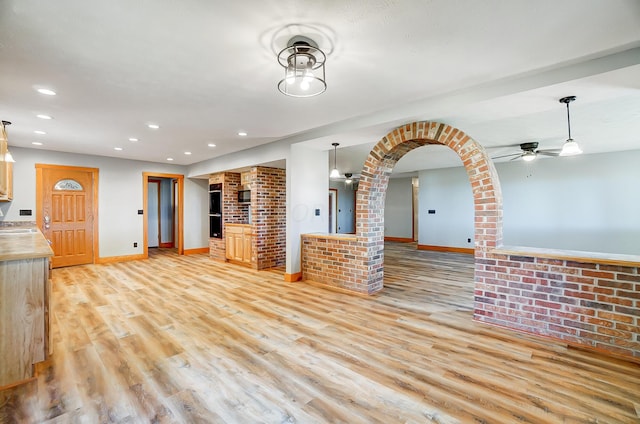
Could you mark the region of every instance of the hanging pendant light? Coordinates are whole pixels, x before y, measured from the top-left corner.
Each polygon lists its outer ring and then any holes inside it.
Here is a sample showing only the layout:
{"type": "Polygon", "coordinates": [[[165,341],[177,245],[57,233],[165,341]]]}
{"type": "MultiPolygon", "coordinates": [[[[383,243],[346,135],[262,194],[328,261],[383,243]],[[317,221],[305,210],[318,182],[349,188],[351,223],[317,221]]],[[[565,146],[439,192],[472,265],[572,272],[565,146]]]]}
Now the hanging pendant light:
{"type": "MultiPolygon", "coordinates": [[[[15,163],[15,161],[11,153],[7,150],[4,155],[5,156],[0,157],[0,161],[4,161],[8,163],[15,163]]],[[[11,122],[9,121],[2,120],[2,125],[5,127],[11,125],[11,122]]]]}
{"type": "Polygon", "coordinates": [[[295,36],[288,41],[287,47],[278,53],[278,61],[284,69],[284,78],[278,82],[278,87],[279,91],[288,96],[295,97],[310,97],[318,95],[324,92],[327,87],[325,80],[325,68],[326,56],[322,50],[320,50],[315,42],[309,38],[302,36],[295,36]]]}
{"type": "Polygon", "coordinates": [[[570,156],[577,155],[583,153],[577,142],[571,138],[570,112],[569,107],[570,103],[576,100],[576,96],[568,96],[560,99],[559,98],[559,102],[566,104],[567,110],[568,134],[568,138],[564,144],[563,143],[562,149],[559,155],[562,156],[570,156]]]}
{"type": "Polygon", "coordinates": [[[337,146],[340,144],[335,142],[331,144],[334,148],[334,166],[330,174],[330,178],[337,179],[335,178],[340,178],[340,174],[337,168],[337,146]]]}

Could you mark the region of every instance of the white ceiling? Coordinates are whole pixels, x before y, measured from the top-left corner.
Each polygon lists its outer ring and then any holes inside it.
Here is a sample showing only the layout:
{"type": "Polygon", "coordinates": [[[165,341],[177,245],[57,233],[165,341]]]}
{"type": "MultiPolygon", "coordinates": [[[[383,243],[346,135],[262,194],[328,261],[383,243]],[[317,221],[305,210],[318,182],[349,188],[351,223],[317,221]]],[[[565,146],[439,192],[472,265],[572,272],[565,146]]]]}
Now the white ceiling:
{"type": "MultiPolygon", "coordinates": [[[[327,150],[333,142],[341,142],[337,160],[342,171],[358,172],[371,146],[394,127],[415,120],[440,120],[464,130],[496,155],[516,152],[519,148],[492,148],[539,140],[541,148],[559,148],[566,137],[566,109],[557,99],[571,94],[579,97],[571,106],[572,134],[586,153],[640,149],[640,2],[636,0],[484,0],[343,0],[339,1],[255,0],[236,1],[204,0],[76,1],[0,0],[0,118],[14,122],[9,129],[10,145],[159,162],[174,158],[173,163],[187,165],[283,138],[327,150]],[[275,56],[291,36],[311,36],[327,54],[327,91],[318,97],[303,99],[284,97],[275,87],[283,75],[275,56]],[[36,87],[53,88],[59,95],[49,97],[36,93],[36,87]],[[51,114],[55,119],[44,122],[36,114],[51,114]],[[146,123],[159,123],[160,130],[148,130],[146,123]],[[238,131],[247,131],[248,137],[237,136],[238,131]],[[33,134],[35,130],[47,131],[46,135],[33,134]]],[[[398,163],[397,173],[459,164],[451,152],[431,146],[410,153],[398,163]]]]}

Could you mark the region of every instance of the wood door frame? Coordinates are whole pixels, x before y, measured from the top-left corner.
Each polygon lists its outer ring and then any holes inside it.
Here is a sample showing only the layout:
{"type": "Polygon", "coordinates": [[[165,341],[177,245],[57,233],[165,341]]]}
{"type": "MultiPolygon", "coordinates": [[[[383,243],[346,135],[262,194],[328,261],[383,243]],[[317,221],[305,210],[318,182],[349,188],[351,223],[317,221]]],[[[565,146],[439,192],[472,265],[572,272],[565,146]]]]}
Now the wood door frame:
{"type": "Polygon", "coordinates": [[[177,203],[178,215],[177,223],[178,231],[178,243],[177,248],[179,256],[184,254],[184,231],[183,227],[184,219],[184,175],[180,174],[171,174],[152,172],[142,172],[143,188],[143,257],[148,259],[148,216],[147,212],[148,204],[148,182],[149,178],[165,178],[174,179],[177,181],[178,197],[178,205],[177,203]]]}
{"type": "Polygon", "coordinates": [[[336,234],[338,233],[338,189],[333,188],[329,188],[329,203],[328,207],[329,211],[329,215],[333,222],[332,223],[330,219],[329,229],[329,233],[336,234]],[[333,195],[333,202],[331,199],[333,195]],[[333,233],[331,230],[333,226],[333,233]]]}
{"type": "MultiPolygon", "coordinates": [[[[157,220],[158,226],[157,224],[158,244],[158,248],[162,247],[162,232],[161,201],[161,191],[162,181],[163,180],[151,177],[147,179],[147,191],[149,184],[156,184],[157,186],[157,220]]],[[[148,232],[147,234],[147,246],[148,244],[148,232]]],[[[148,190],[147,192],[147,202],[148,200],[148,190]]],[[[146,218],[148,220],[148,214],[146,218]]],[[[145,212],[147,209],[145,207],[145,212]]],[[[148,225],[147,228],[148,231],[148,225]]]]}
{"type": "Polygon", "coordinates": [[[98,198],[99,168],[94,168],[60,165],[35,163],[36,173],[36,226],[42,230],[41,225],[43,221],[42,203],[43,191],[43,178],[42,169],[48,169],[65,170],[77,172],[86,172],[91,173],[92,183],[92,205],[93,223],[92,227],[93,237],[93,256],[92,263],[96,263],[99,258],[98,206],[98,198]]]}

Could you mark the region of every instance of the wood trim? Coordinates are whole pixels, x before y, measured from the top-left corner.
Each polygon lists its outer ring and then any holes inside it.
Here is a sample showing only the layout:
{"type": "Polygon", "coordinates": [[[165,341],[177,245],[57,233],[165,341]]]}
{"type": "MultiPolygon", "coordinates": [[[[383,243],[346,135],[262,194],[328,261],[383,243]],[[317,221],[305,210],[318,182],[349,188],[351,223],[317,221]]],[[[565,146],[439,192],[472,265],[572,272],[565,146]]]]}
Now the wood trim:
{"type": "Polygon", "coordinates": [[[12,382],[12,383],[2,386],[0,386],[0,392],[22,385],[32,382],[37,381],[38,377],[34,376],[35,377],[30,377],[26,379],[21,380],[12,382]]]}
{"type": "Polygon", "coordinates": [[[100,169],[98,168],[82,167],[75,166],[59,165],[49,164],[37,163],[34,165],[36,169],[61,169],[59,170],[70,169],[75,171],[88,172],[96,172],[100,169]]]}
{"type": "Polygon", "coordinates": [[[177,179],[178,199],[177,211],[178,215],[177,220],[178,230],[177,253],[184,256],[184,175],[180,174],[174,174],[147,172],[142,172],[143,186],[143,254],[145,258],[148,258],[148,241],[147,237],[148,225],[147,219],[148,197],[147,186],[149,177],[177,179]]]}
{"type": "MultiPolygon", "coordinates": [[[[162,227],[161,222],[162,224],[161,207],[161,193],[162,183],[161,185],[162,180],[153,178],[148,178],[147,183],[147,197],[148,195],[149,184],[153,184],[157,185],[157,200],[156,198],[157,206],[157,220],[158,246],[156,247],[161,247],[162,231],[162,227]]],[[[146,231],[147,235],[147,243],[148,241],[148,234],[146,231]]]]}
{"type": "Polygon", "coordinates": [[[147,259],[148,257],[143,254],[138,254],[134,255],[127,255],[119,256],[101,257],[96,259],[95,264],[104,264],[120,262],[132,261],[136,260],[147,259]]]}
{"type": "Polygon", "coordinates": [[[184,251],[184,255],[202,254],[204,253],[208,254],[210,250],[209,247],[203,247],[201,248],[185,249],[184,251]]]}
{"type": "Polygon", "coordinates": [[[389,237],[385,236],[384,239],[384,241],[396,242],[406,243],[410,243],[414,241],[413,238],[397,237],[389,237]]]}
{"type": "Polygon", "coordinates": [[[174,246],[173,242],[172,241],[170,242],[160,242],[159,244],[159,248],[173,248],[174,246]]]}
{"type": "Polygon", "coordinates": [[[42,197],[43,193],[42,188],[42,169],[49,169],[67,170],[91,173],[93,190],[92,208],[93,220],[93,263],[97,263],[99,256],[99,229],[98,220],[99,186],[99,168],[79,167],[75,166],[59,165],[35,163],[36,175],[36,226],[42,230],[41,225],[43,220],[42,211],[42,197]]]}
{"type": "Polygon", "coordinates": [[[287,282],[296,282],[301,280],[302,278],[302,272],[298,272],[296,273],[285,273],[284,276],[284,281],[287,282]]]}
{"type": "MultiPolygon", "coordinates": [[[[339,195],[338,189],[333,188],[329,188],[329,193],[331,194],[333,191],[334,195],[335,209],[333,209],[333,205],[330,201],[328,207],[329,208],[329,212],[333,212],[333,221],[332,225],[334,232],[334,233],[338,233],[338,209],[339,211],[338,203],[339,199],[338,198],[338,193],[339,195]]],[[[330,200],[330,195],[329,197],[330,200]]]]}
{"type": "Polygon", "coordinates": [[[476,251],[472,248],[464,248],[456,247],[442,246],[422,245],[418,244],[417,250],[436,251],[441,252],[458,253],[469,254],[473,255],[476,251]]]}

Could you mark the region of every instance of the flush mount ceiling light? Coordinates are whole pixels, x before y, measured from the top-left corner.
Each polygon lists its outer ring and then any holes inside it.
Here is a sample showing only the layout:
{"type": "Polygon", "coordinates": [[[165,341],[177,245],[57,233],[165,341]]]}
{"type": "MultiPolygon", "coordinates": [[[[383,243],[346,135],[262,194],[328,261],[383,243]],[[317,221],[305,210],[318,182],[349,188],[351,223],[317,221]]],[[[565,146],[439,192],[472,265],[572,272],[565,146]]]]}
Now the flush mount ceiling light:
{"type": "Polygon", "coordinates": [[[36,115],[38,118],[46,120],[50,120],[53,119],[51,116],[43,114],[40,114],[36,115]]]}
{"type": "Polygon", "coordinates": [[[318,95],[322,93],[326,90],[327,85],[325,81],[325,68],[326,56],[322,50],[320,50],[315,42],[309,38],[302,36],[295,36],[288,41],[287,47],[278,53],[278,60],[280,64],[284,69],[284,77],[278,84],[279,91],[288,96],[295,97],[310,97],[318,95]]]}
{"type": "Polygon", "coordinates": [[[330,174],[330,178],[340,178],[340,174],[337,168],[337,146],[339,146],[339,143],[335,142],[331,144],[334,148],[334,166],[330,174]]]}
{"type": "Polygon", "coordinates": [[[151,123],[146,125],[149,127],[147,128],[154,129],[158,129],[160,128],[159,125],[151,123]]]}
{"type": "Polygon", "coordinates": [[[576,100],[576,96],[568,96],[560,99],[559,98],[559,102],[566,104],[567,110],[568,136],[568,138],[563,145],[559,156],[568,156],[577,155],[583,153],[577,142],[571,138],[570,112],[569,107],[570,103],[576,100]]]}

